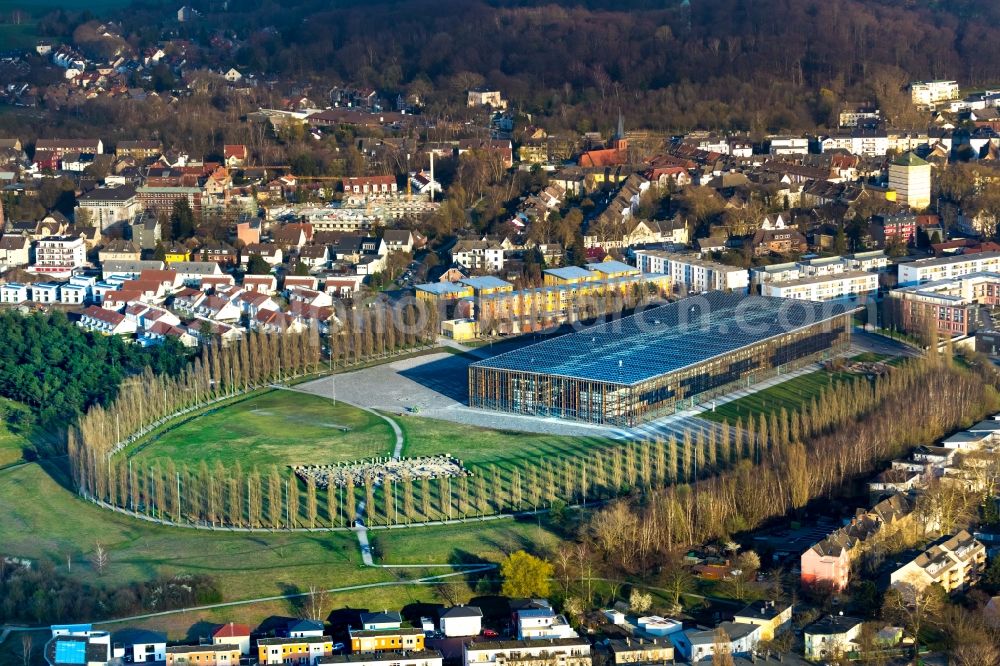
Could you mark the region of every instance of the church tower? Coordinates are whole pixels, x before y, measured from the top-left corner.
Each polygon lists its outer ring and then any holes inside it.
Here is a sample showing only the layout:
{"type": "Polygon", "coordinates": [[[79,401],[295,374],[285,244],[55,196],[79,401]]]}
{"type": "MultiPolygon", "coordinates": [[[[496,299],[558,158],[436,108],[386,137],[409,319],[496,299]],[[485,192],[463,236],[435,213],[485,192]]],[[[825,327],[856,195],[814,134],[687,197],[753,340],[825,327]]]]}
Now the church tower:
{"type": "Polygon", "coordinates": [[[617,130],[614,139],[614,149],[623,153],[628,151],[628,141],[625,135],[624,126],[624,117],[619,109],[617,130]]]}

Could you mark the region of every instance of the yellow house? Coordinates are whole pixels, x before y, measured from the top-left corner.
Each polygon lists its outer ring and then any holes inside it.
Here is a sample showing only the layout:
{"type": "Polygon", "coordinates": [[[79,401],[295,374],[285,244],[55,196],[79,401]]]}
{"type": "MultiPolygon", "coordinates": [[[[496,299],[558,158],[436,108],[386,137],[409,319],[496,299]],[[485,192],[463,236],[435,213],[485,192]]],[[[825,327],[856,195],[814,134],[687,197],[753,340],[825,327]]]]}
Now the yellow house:
{"type": "Polygon", "coordinates": [[[772,601],[761,601],[750,604],[734,615],[734,622],[739,623],[756,625],[761,627],[760,640],[773,640],[774,637],[790,627],[793,608],[791,604],[785,604],[772,601]]]}
{"type": "Polygon", "coordinates": [[[182,262],[187,262],[191,260],[191,251],[182,245],[174,244],[167,248],[164,255],[164,261],[168,264],[182,262]]]}
{"type": "Polygon", "coordinates": [[[333,642],[330,636],[321,636],[317,637],[279,638],[261,639],[257,641],[259,664],[267,666],[314,666],[320,657],[327,657],[333,655],[333,642]]]}
{"type": "Polygon", "coordinates": [[[471,277],[462,279],[457,282],[463,285],[472,288],[475,295],[478,296],[500,293],[509,293],[514,291],[514,285],[501,279],[490,276],[481,276],[477,277],[471,277]]]}
{"type": "Polygon", "coordinates": [[[351,645],[351,652],[357,652],[401,651],[419,651],[424,649],[424,634],[421,629],[409,628],[392,629],[350,631],[351,645]]]}
{"type": "Polygon", "coordinates": [[[241,650],[238,645],[230,644],[218,644],[216,645],[179,646],[166,647],[166,666],[240,666],[241,650]]]}

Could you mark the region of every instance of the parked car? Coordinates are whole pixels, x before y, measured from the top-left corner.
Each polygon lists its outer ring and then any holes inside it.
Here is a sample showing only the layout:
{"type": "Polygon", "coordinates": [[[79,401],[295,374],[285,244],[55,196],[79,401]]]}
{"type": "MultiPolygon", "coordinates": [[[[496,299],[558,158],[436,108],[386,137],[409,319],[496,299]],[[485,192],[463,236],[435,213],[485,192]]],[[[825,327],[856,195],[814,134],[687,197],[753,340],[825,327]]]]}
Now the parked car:
{"type": "Polygon", "coordinates": [[[498,638],[499,634],[495,631],[487,628],[483,630],[482,635],[486,638],[498,638]]]}

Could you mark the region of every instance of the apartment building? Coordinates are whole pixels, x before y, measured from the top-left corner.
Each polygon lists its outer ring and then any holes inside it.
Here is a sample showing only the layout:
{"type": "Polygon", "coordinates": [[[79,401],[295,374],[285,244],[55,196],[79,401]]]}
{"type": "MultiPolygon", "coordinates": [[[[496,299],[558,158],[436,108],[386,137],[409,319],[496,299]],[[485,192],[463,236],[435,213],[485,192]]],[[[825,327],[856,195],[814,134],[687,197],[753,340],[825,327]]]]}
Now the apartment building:
{"type": "Polygon", "coordinates": [[[913,104],[919,107],[932,107],[937,103],[959,98],[959,86],[956,80],[935,80],[911,83],[911,99],[913,104]]]}
{"type": "Polygon", "coordinates": [[[954,279],[966,275],[974,273],[1000,273],[1000,252],[984,252],[968,255],[963,255],[924,259],[898,265],[898,285],[903,286],[910,286],[938,280],[954,279]]]}
{"type": "Polygon", "coordinates": [[[352,652],[412,651],[425,650],[424,640],[425,636],[421,629],[409,628],[396,628],[395,629],[349,630],[352,652]]]}
{"type": "Polygon", "coordinates": [[[905,594],[922,591],[933,584],[938,584],[947,592],[963,590],[978,581],[985,568],[986,558],[986,547],[967,531],[963,531],[932,547],[890,574],[890,586],[901,591],[905,594]]]}
{"type": "Polygon", "coordinates": [[[859,271],[850,271],[845,273],[811,276],[785,282],[773,282],[762,285],[761,292],[763,296],[769,296],[811,301],[833,301],[842,300],[861,301],[878,291],[878,274],[859,271]]]}
{"type": "Polygon", "coordinates": [[[86,248],[83,238],[75,236],[51,236],[39,240],[36,246],[36,255],[35,262],[29,270],[35,273],[48,275],[59,278],[69,277],[73,271],[86,265],[86,248]]]}
{"type": "Polygon", "coordinates": [[[213,645],[179,646],[166,647],[166,666],[239,666],[241,655],[240,647],[232,644],[211,644],[213,645]]]}
{"type": "Polygon", "coordinates": [[[333,652],[333,639],[327,635],[318,637],[284,638],[273,638],[261,639],[257,641],[258,655],[258,663],[263,666],[316,666],[320,658],[332,656],[333,652]]]}
{"type": "Polygon", "coordinates": [[[557,639],[517,640],[482,642],[469,642],[464,645],[464,666],[480,665],[499,666],[591,666],[591,646],[588,640],[580,638],[561,638],[557,639]]]}
{"type": "Polygon", "coordinates": [[[936,280],[893,290],[889,295],[898,303],[899,325],[906,331],[923,331],[932,323],[939,334],[951,337],[968,335],[976,331],[984,323],[980,311],[981,306],[1000,306],[1000,272],[977,272],[950,279],[936,280]]]}
{"type": "Polygon", "coordinates": [[[393,651],[357,654],[353,653],[323,657],[318,662],[319,666],[442,666],[443,658],[441,652],[434,650],[422,650],[418,651],[396,652],[393,651]]]}
{"type": "Polygon", "coordinates": [[[744,269],[702,259],[692,254],[682,254],[656,250],[641,250],[635,252],[636,264],[641,272],[666,275],[677,290],[692,292],[699,292],[716,290],[744,292],[749,288],[749,272],[744,269]]]}

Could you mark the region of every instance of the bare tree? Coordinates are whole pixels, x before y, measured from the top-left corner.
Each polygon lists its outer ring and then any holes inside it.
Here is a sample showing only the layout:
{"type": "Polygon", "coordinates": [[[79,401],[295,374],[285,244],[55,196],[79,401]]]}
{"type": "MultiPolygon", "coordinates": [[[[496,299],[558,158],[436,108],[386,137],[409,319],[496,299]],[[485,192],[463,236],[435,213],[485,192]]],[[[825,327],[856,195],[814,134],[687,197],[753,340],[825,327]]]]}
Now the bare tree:
{"type": "Polygon", "coordinates": [[[21,638],[21,647],[20,654],[23,666],[30,666],[33,652],[33,636],[28,632],[23,632],[21,638]]]}
{"type": "Polygon", "coordinates": [[[91,557],[91,561],[92,565],[99,576],[103,576],[109,563],[109,558],[108,551],[102,543],[97,542],[91,557]]]}
{"type": "Polygon", "coordinates": [[[326,610],[328,603],[328,595],[326,591],[315,585],[310,585],[306,604],[304,605],[303,609],[307,619],[318,621],[323,621],[325,618],[326,610]]]}

